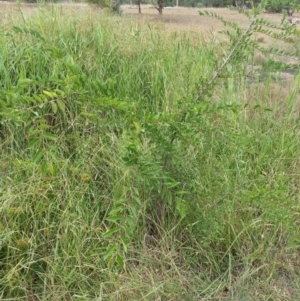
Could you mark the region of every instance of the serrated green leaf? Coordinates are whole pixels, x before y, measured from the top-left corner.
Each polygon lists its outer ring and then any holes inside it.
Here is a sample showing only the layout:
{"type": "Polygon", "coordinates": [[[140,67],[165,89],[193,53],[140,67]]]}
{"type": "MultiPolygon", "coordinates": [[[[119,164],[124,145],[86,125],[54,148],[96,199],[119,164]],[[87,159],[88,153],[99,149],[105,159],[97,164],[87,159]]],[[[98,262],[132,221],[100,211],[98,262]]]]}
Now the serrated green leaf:
{"type": "Polygon", "coordinates": [[[45,101],[45,96],[43,95],[39,96],[41,95],[33,95],[33,97],[36,101],[37,100],[38,103],[43,103],[41,102],[45,101]]]}
{"type": "Polygon", "coordinates": [[[105,233],[103,235],[104,238],[108,238],[109,237],[120,230],[119,229],[118,227],[115,227],[109,230],[105,233]]]}
{"type": "Polygon", "coordinates": [[[40,151],[39,149],[33,158],[33,162],[36,163],[42,158],[43,154],[43,150],[40,149],[40,151]]]}
{"type": "Polygon", "coordinates": [[[55,115],[57,112],[57,108],[58,110],[57,106],[58,105],[54,102],[51,102],[52,111],[55,115]]]}
{"type": "Polygon", "coordinates": [[[53,176],[55,176],[57,172],[57,165],[53,164],[49,164],[51,165],[48,165],[48,170],[47,168],[48,172],[53,176]]]}
{"type": "Polygon", "coordinates": [[[130,239],[132,235],[132,231],[131,231],[130,227],[124,226],[123,228],[125,232],[126,237],[130,239]]]}
{"type": "Polygon", "coordinates": [[[133,123],[136,129],[137,133],[140,133],[142,129],[140,124],[141,123],[137,122],[134,121],[133,123]]]}
{"type": "Polygon", "coordinates": [[[123,258],[118,254],[117,253],[116,260],[117,258],[117,263],[119,267],[119,268],[123,268],[124,264],[123,258]]]}
{"type": "Polygon", "coordinates": [[[44,175],[47,173],[48,165],[46,161],[44,162],[43,163],[41,167],[41,173],[44,175]]]}
{"type": "Polygon", "coordinates": [[[18,86],[21,87],[27,87],[35,83],[35,81],[31,79],[25,78],[24,79],[20,79],[18,83],[18,86]]]}
{"type": "Polygon", "coordinates": [[[15,26],[14,25],[12,29],[17,33],[23,33],[23,30],[20,28],[15,26]]]}
{"type": "Polygon", "coordinates": [[[176,202],[176,210],[177,210],[179,214],[181,219],[185,219],[184,218],[186,215],[186,213],[188,206],[185,200],[179,199],[177,197],[176,202]]]}
{"type": "Polygon", "coordinates": [[[55,98],[59,97],[58,96],[55,92],[51,91],[49,91],[43,90],[43,93],[47,96],[52,99],[55,98]]]}
{"type": "Polygon", "coordinates": [[[114,256],[112,256],[108,259],[108,263],[107,264],[109,268],[113,266],[115,262],[115,260],[114,256]]]}
{"type": "Polygon", "coordinates": [[[57,95],[62,96],[66,95],[65,94],[65,92],[57,88],[54,90],[57,94],[57,95]]]}
{"type": "Polygon", "coordinates": [[[128,251],[127,245],[123,239],[121,239],[121,240],[123,247],[125,253],[129,252],[128,251]]]}
{"type": "Polygon", "coordinates": [[[41,40],[42,42],[46,42],[45,38],[43,37],[42,36],[37,30],[31,29],[30,28],[30,33],[34,36],[41,40]]]}
{"type": "Polygon", "coordinates": [[[51,52],[55,57],[55,58],[60,59],[63,57],[63,53],[61,49],[54,47],[50,47],[52,48],[48,48],[44,50],[51,52]]]}
{"type": "Polygon", "coordinates": [[[62,100],[58,100],[57,103],[58,106],[60,110],[64,113],[65,113],[65,104],[62,100]]]}
{"type": "Polygon", "coordinates": [[[118,214],[118,213],[123,211],[123,207],[117,207],[113,209],[112,209],[110,213],[109,214],[110,216],[114,216],[114,215],[118,214]]]}
{"type": "Polygon", "coordinates": [[[39,141],[39,139],[37,138],[32,140],[31,140],[28,145],[29,150],[30,149],[34,147],[39,141]]]}
{"type": "Polygon", "coordinates": [[[136,196],[133,196],[133,199],[140,205],[142,205],[140,197],[136,196]]]}
{"type": "Polygon", "coordinates": [[[43,135],[44,138],[55,141],[59,138],[55,135],[47,132],[44,132],[43,135]]]}
{"type": "Polygon", "coordinates": [[[53,160],[53,161],[57,161],[57,154],[56,156],[57,152],[56,151],[53,151],[49,152],[50,155],[53,160]]]}
{"type": "Polygon", "coordinates": [[[122,219],[122,216],[110,216],[106,218],[106,220],[112,222],[116,222],[122,219]]]}
{"type": "Polygon", "coordinates": [[[116,245],[113,245],[109,247],[105,253],[103,257],[105,261],[106,260],[107,260],[110,256],[116,249],[116,245]]]}

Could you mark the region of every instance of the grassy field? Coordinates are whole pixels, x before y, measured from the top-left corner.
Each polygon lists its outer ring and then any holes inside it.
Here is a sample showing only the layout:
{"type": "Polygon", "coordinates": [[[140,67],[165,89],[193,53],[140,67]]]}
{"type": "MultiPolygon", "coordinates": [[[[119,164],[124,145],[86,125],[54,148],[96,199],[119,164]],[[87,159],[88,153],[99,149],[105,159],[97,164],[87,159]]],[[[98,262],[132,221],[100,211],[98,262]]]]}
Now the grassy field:
{"type": "MultiPolygon", "coordinates": [[[[88,301],[113,300],[186,301],[204,300],[250,301],[300,300],[300,266],[299,235],[300,195],[299,76],[271,71],[270,76],[252,76],[252,66],[267,71],[268,54],[260,55],[245,46],[229,61],[230,41],[215,32],[224,27],[211,18],[198,16],[195,9],[165,10],[163,19],[158,19],[154,10],[143,8],[143,15],[139,17],[133,9],[126,8],[122,17],[111,16],[82,4],[77,5],[35,6],[5,3],[1,5],[0,52],[0,300],[77,300],[88,301]],[[212,86],[208,83],[225,60],[226,64],[212,86]]],[[[246,28],[248,21],[240,14],[222,8],[218,13],[246,28]]],[[[264,36],[258,44],[273,45],[272,40],[264,36]]],[[[272,21],[280,23],[280,15],[266,15],[272,21]]],[[[293,46],[298,47],[296,33],[293,46]]]]}
{"type": "MultiPolygon", "coordinates": [[[[223,24],[217,20],[207,17],[199,17],[199,11],[208,11],[216,13],[231,21],[235,22],[242,27],[247,27],[249,20],[244,14],[225,8],[195,8],[177,7],[164,9],[163,18],[160,18],[156,9],[150,8],[146,5],[142,6],[142,14],[138,15],[138,8],[124,4],[123,11],[124,16],[128,17],[132,17],[135,19],[141,19],[147,22],[160,22],[165,25],[166,28],[170,30],[186,30],[199,33],[211,33],[212,30],[216,32],[223,29],[223,24]]],[[[264,13],[263,17],[270,21],[280,23],[283,14],[270,14],[264,13]]],[[[294,16],[299,18],[300,14],[296,12],[294,16]]]]}

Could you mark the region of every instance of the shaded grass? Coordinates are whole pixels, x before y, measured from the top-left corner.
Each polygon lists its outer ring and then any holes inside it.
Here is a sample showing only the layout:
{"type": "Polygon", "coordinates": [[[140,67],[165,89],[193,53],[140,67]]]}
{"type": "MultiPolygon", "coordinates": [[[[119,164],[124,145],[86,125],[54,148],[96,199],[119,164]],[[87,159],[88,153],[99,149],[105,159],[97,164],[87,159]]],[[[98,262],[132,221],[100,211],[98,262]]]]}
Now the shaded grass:
{"type": "MultiPolygon", "coordinates": [[[[53,8],[51,15],[42,11],[33,18],[26,18],[4,24],[0,37],[1,65],[1,153],[0,266],[0,295],[2,300],[254,300],[296,300],[299,296],[299,151],[297,78],[290,90],[283,90],[272,84],[245,87],[243,80],[227,79],[199,103],[195,104],[193,99],[215,71],[220,54],[215,49],[215,45],[187,33],[168,33],[160,26],[151,27],[101,15],[76,13],[68,14],[53,8]],[[175,128],[178,132],[177,140],[169,144],[175,128]],[[167,152],[169,156],[168,164],[164,169],[163,160],[167,152]]],[[[240,62],[232,62],[232,69],[240,67],[240,62]]]]}

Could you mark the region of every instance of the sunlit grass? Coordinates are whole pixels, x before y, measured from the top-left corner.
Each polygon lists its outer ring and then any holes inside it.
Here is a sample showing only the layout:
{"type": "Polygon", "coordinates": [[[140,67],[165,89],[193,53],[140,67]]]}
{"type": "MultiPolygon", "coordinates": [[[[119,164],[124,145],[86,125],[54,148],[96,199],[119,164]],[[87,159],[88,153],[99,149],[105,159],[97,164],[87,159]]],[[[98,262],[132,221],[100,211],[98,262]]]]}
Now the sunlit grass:
{"type": "MultiPolygon", "coordinates": [[[[298,86],[297,79],[290,86],[267,82],[245,86],[243,79],[226,78],[198,103],[193,102],[202,87],[214,73],[221,53],[214,43],[207,42],[191,33],[169,33],[161,25],[149,26],[91,11],[64,11],[53,6],[51,13],[43,7],[31,17],[26,15],[17,19],[7,13],[0,35],[0,119],[0,202],[0,300],[218,300],[225,297],[229,300],[297,300],[299,296],[299,179],[298,86]],[[179,133],[173,140],[174,130],[179,133]]],[[[233,62],[232,71],[240,64],[233,62]]]]}

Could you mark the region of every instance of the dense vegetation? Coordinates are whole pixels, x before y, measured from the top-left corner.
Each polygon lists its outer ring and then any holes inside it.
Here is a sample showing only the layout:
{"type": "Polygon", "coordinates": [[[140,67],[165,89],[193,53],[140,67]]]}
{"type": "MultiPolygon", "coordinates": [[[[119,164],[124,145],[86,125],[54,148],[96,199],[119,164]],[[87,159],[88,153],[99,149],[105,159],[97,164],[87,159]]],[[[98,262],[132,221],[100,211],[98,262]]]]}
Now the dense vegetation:
{"type": "Polygon", "coordinates": [[[244,75],[254,54],[248,35],[241,34],[238,28],[231,34],[232,44],[211,42],[191,33],[169,33],[159,26],[143,26],[120,18],[79,11],[67,14],[53,7],[50,15],[48,7],[31,17],[21,15],[15,20],[7,14],[0,29],[0,146],[0,299],[5,300],[210,300],[226,297],[230,300],[296,300],[300,298],[299,217],[299,176],[300,160],[298,76],[288,91],[286,83],[247,81],[244,75]],[[218,81],[210,84],[210,80],[218,69],[218,81]],[[230,48],[237,43],[241,46],[237,52],[230,48]]]}

